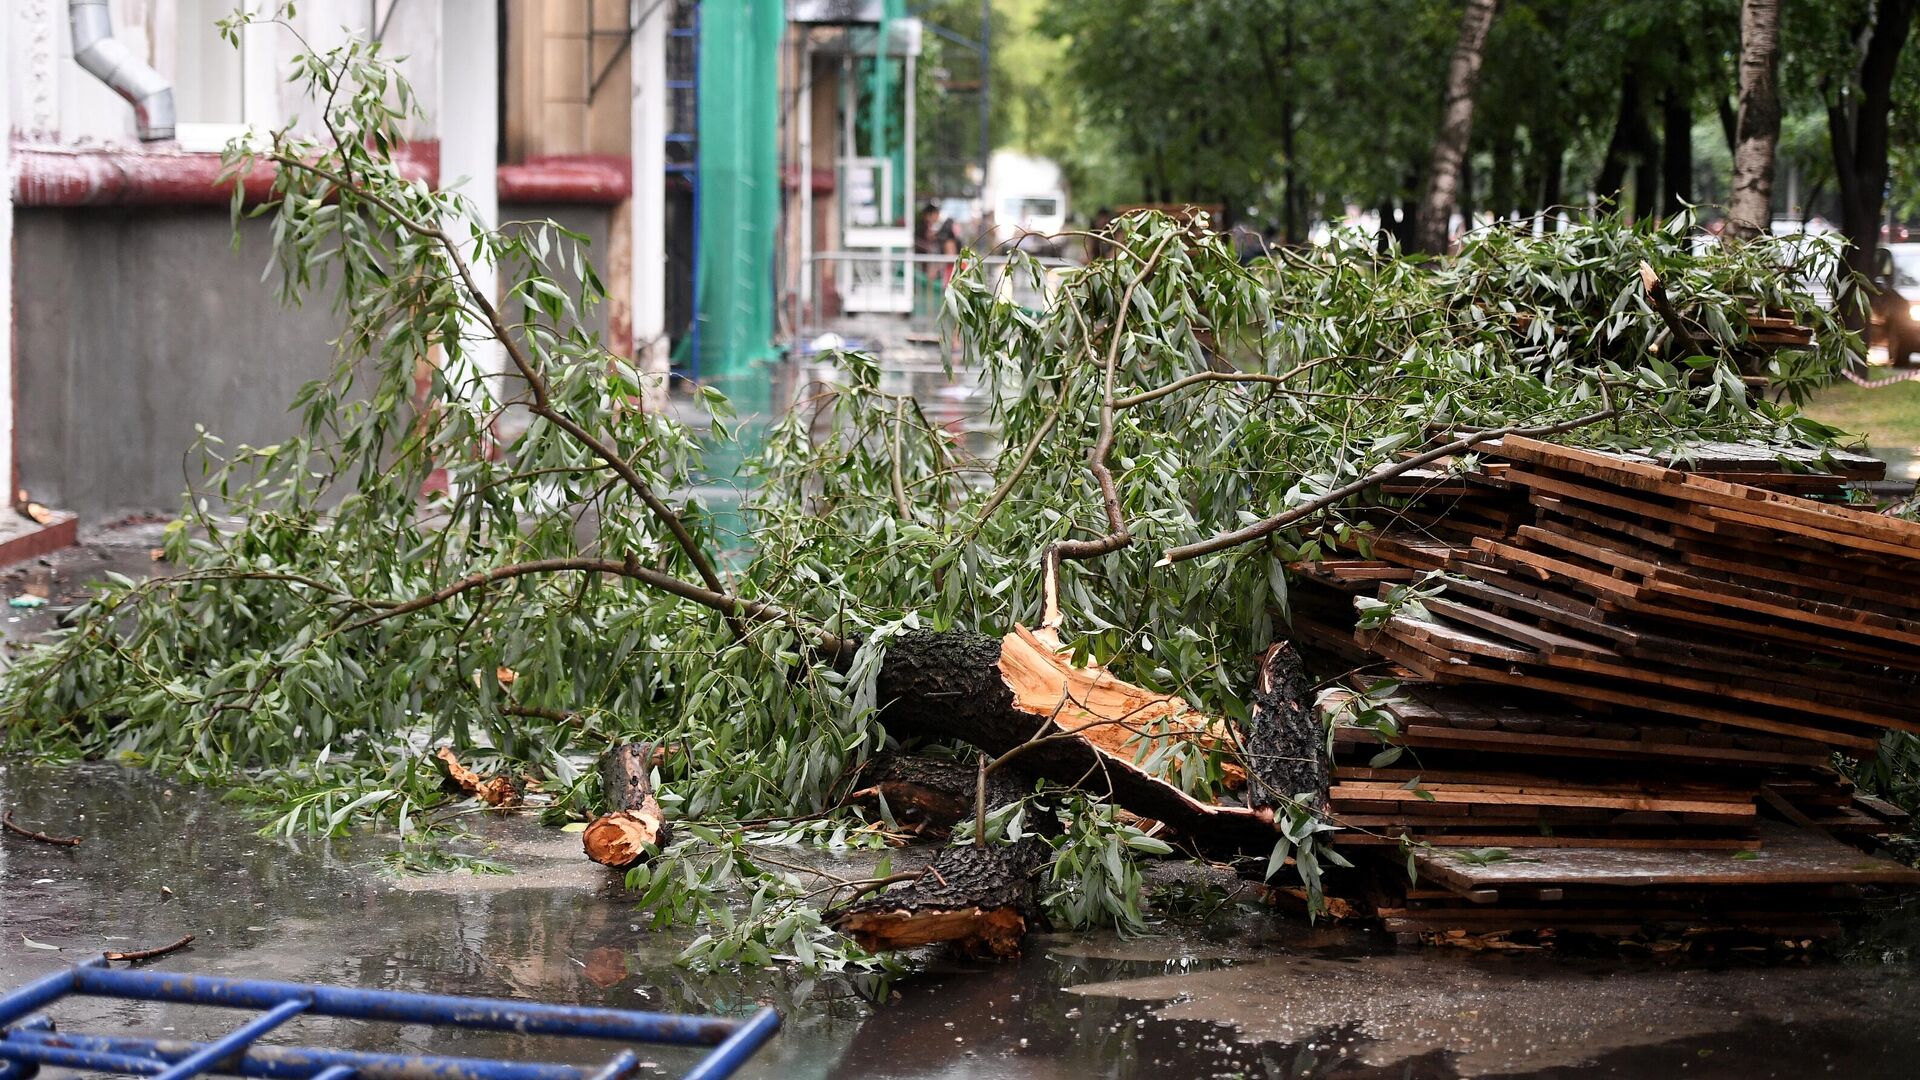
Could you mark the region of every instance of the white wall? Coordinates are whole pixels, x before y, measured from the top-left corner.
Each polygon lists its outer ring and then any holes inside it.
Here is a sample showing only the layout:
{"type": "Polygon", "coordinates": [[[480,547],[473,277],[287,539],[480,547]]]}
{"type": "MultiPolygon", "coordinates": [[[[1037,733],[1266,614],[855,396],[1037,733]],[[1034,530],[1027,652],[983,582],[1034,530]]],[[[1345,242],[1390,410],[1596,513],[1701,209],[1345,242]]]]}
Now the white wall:
{"type": "MultiPolygon", "coordinates": [[[[203,77],[194,67],[196,57],[207,53],[217,64],[228,47],[199,25],[238,7],[242,0],[111,0],[116,39],[175,83],[182,123],[189,126],[180,141],[182,149],[219,149],[228,132],[191,127],[199,120],[242,120],[242,116],[192,116],[196,81],[206,77],[208,90],[224,96],[245,89],[244,121],[264,129],[296,118],[303,134],[321,133],[317,103],[284,78],[301,43],[283,27],[256,27],[248,31],[246,60],[203,77]],[[183,20],[196,25],[183,36],[183,20]]],[[[66,0],[4,0],[6,44],[11,75],[5,89],[16,135],[29,143],[77,145],[137,145],[132,108],[73,61],[66,0]]],[[[373,16],[392,11],[384,36],[385,50],[413,86],[418,103],[430,119],[423,125],[407,125],[409,138],[431,138],[439,101],[438,66],[441,14],[434,0],[381,0],[376,13],[367,0],[303,0],[292,26],[312,47],[323,50],[341,42],[347,30],[370,34],[373,16]]],[[[247,0],[269,11],[277,0],[247,0]]],[[[463,0],[489,7],[487,0],[463,0]]]]}

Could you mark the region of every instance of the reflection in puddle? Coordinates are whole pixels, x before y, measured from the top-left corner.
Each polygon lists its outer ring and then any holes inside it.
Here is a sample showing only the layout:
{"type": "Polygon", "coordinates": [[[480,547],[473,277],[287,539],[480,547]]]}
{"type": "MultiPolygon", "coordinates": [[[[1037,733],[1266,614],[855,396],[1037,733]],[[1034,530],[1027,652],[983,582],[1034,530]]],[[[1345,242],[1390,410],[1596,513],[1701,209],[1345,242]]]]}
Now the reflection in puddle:
{"type": "MultiPolygon", "coordinates": [[[[1907,1077],[1920,1053],[1920,1029],[1905,1020],[1920,1001],[1920,971],[1910,964],[1818,964],[1713,970],[1680,965],[1395,951],[1374,940],[1238,909],[1202,929],[1126,942],[1110,935],[1040,935],[1026,961],[996,966],[937,963],[891,987],[889,1004],[876,1009],[864,997],[873,987],[776,971],[694,978],[671,964],[689,935],[648,934],[614,879],[580,859],[577,836],[541,829],[528,819],[472,820],[489,856],[516,868],[514,876],[451,874],[395,879],[380,869],[390,839],[338,842],[260,838],[240,812],[181,786],[109,768],[0,767],[0,800],[23,820],[89,837],[79,850],[0,842],[0,986],[11,986],[105,948],[134,948],[198,934],[194,948],[159,962],[161,969],[664,1010],[744,1014],[766,1001],[787,1015],[784,1031],[744,1075],[764,1077],[1030,1078],[1113,1077],[1786,1076],[1828,1071],[1854,1077],[1907,1077]]],[[[604,1044],[318,1020],[276,1034],[275,1041],[593,1062],[607,1057],[604,1044]]],[[[203,1039],[233,1026],[233,1013],[122,1002],[80,1002],[56,1010],[69,1030],[143,1028],[203,1039]]],[[[684,1069],[691,1056],[664,1049],[646,1054],[666,1076],[684,1069]]]]}

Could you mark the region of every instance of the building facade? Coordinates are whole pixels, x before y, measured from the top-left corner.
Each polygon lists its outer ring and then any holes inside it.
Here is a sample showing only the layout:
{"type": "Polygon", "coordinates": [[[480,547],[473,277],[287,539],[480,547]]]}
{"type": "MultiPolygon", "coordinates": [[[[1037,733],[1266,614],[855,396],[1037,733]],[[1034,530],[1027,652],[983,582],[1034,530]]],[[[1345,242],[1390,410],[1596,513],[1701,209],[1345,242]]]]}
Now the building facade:
{"type": "Polygon", "coordinates": [[[201,422],[230,442],[271,443],[292,429],[287,407],[300,384],[326,371],[339,323],[320,299],[294,310],[275,304],[261,274],[267,258],[265,221],[243,222],[236,249],[227,192],[216,184],[221,147],[244,130],[315,126],[317,107],[284,78],[300,38],[323,50],[349,32],[379,39],[413,85],[426,119],[410,126],[400,163],[429,183],[458,183],[489,222],[550,217],[589,236],[610,294],[605,328],[610,346],[662,370],[667,363],[665,215],[666,48],[678,4],[602,0],[304,0],[289,26],[248,26],[237,50],[221,40],[214,24],[241,0],[11,0],[3,11],[7,198],[0,207],[8,353],[13,361],[0,376],[0,472],[16,497],[74,510],[93,523],[125,511],[173,508],[184,487],[183,456],[201,422]],[[103,41],[171,94],[171,125],[159,128],[137,88],[127,97],[82,65],[103,41]],[[104,12],[111,37],[94,41],[93,25],[104,12]]]}

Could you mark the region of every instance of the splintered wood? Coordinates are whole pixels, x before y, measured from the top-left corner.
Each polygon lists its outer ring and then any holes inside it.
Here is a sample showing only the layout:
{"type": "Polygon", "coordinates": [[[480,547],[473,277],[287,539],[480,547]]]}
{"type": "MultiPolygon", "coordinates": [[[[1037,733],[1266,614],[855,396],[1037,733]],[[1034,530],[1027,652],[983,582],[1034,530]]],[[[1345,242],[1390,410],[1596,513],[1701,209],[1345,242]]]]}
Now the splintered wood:
{"type": "Polygon", "coordinates": [[[650,852],[672,843],[672,831],[650,785],[655,752],[652,745],[624,743],[610,747],[599,761],[602,794],[609,811],[589,823],[582,833],[583,850],[592,861],[617,869],[630,869],[645,860],[650,852]]]}
{"type": "MultiPolygon", "coordinates": [[[[1057,731],[1079,735],[1101,751],[1134,762],[1148,751],[1171,742],[1189,742],[1209,751],[1231,744],[1221,723],[1196,712],[1180,697],[1152,692],[1121,680],[1098,665],[1076,666],[1051,629],[1034,631],[1022,626],[1003,640],[1000,669],[1019,709],[1038,716],[1048,716],[1057,731]]],[[[1222,763],[1229,787],[1244,786],[1246,773],[1237,763],[1222,763]]]]}
{"type": "MultiPolygon", "coordinates": [[[[1823,935],[1862,887],[1915,887],[1920,873],[1849,846],[1905,828],[1903,811],[1859,792],[1830,765],[1831,754],[1869,755],[1886,729],[1920,731],[1920,524],[1845,505],[1848,482],[1884,475],[1874,459],[1710,443],[1663,456],[1594,452],[1514,437],[1492,446],[1472,473],[1408,473],[1384,485],[1374,533],[1331,559],[1297,566],[1296,639],[1345,667],[1403,680],[1397,698],[1373,705],[1390,726],[1336,726],[1332,804],[1341,843],[1405,865],[1402,838],[1412,841],[1419,886],[1392,891],[1375,906],[1388,929],[1422,933],[1577,930],[1601,934],[1742,931],[1792,938],[1823,935]],[[1356,603],[1377,613],[1359,621],[1356,603]]],[[[1358,677],[1322,701],[1340,722],[1372,679],[1358,677]]]]}

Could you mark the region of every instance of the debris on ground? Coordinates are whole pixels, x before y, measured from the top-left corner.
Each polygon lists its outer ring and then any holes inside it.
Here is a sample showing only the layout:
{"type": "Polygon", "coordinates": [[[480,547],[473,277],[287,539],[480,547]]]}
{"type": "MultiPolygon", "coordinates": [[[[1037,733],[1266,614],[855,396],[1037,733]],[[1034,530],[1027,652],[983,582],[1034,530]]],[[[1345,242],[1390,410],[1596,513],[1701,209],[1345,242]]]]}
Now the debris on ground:
{"type": "Polygon", "coordinates": [[[0,826],[6,833],[45,844],[57,846],[74,847],[80,846],[84,840],[80,837],[63,837],[53,836],[43,832],[29,829],[19,825],[13,819],[11,811],[0,814],[0,826]]]}
{"type": "Polygon", "coordinates": [[[601,757],[599,765],[603,798],[609,811],[590,822],[582,834],[583,849],[592,861],[623,871],[641,863],[649,852],[672,843],[672,830],[654,793],[651,778],[657,748],[651,745],[630,743],[613,746],[601,757]]]}
{"type": "Polygon", "coordinates": [[[519,806],[524,802],[525,786],[523,781],[505,774],[483,780],[479,775],[462,764],[450,746],[442,746],[431,757],[442,776],[444,785],[452,790],[477,797],[488,806],[503,809],[519,806]]]}
{"type": "Polygon", "coordinates": [[[187,934],[175,941],[166,945],[146,949],[123,951],[108,951],[103,954],[108,962],[120,962],[137,963],[166,956],[186,948],[192,944],[195,939],[195,934],[187,934]]]}
{"type": "Polygon", "coordinates": [[[1507,438],[1467,471],[1400,476],[1383,493],[1405,504],[1378,513],[1375,531],[1335,557],[1303,565],[1294,626],[1303,643],[1360,671],[1322,701],[1337,723],[1331,805],[1337,840],[1387,885],[1372,907],[1388,930],[1451,938],[1557,929],[1612,936],[1735,931],[1777,938],[1830,938],[1868,887],[1920,887],[1920,871],[1858,850],[1908,826],[1900,808],[1859,791],[1831,760],[1873,755],[1884,730],[1920,731],[1920,680],[1911,661],[1920,642],[1920,525],[1846,504],[1848,481],[1878,478],[1880,463],[1854,455],[1792,457],[1772,448],[1711,445],[1655,459],[1507,438]],[[1368,685],[1383,676],[1399,682],[1395,700],[1371,702],[1368,685]],[[1349,722],[1356,709],[1373,708],[1389,722],[1364,726],[1349,722]]]}

